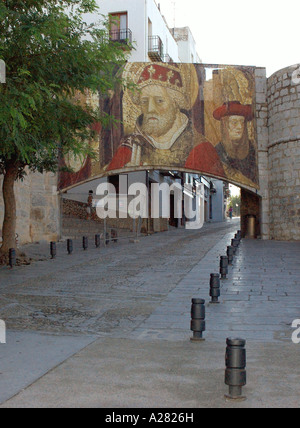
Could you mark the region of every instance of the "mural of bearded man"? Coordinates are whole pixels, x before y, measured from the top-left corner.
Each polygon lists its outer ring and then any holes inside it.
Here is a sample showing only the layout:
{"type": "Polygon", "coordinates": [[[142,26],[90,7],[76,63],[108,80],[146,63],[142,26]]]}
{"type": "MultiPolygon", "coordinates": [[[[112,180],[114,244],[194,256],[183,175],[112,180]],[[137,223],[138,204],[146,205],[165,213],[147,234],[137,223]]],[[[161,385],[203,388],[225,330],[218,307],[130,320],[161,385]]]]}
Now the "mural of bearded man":
{"type": "MultiPolygon", "coordinates": [[[[134,112],[133,116],[135,121],[133,131],[123,138],[118,149],[108,167],[107,171],[117,171],[127,167],[131,169],[135,168],[171,169],[180,168],[214,175],[221,178],[225,177],[223,166],[215,149],[211,143],[206,140],[204,136],[197,131],[193,124],[193,117],[191,111],[199,94],[199,84],[195,66],[191,64],[174,64],[155,63],[151,64],[139,64],[139,73],[132,76],[138,89],[126,95],[134,112]]],[[[128,104],[123,108],[123,112],[128,108],[128,104]]]]}
{"type": "Polygon", "coordinates": [[[213,115],[215,119],[221,122],[221,127],[222,141],[215,147],[227,173],[231,178],[236,176],[236,180],[252,186],[258,184],[257,157],[256,149],[254,144],[249,138],[246,123],[253,120],[253,111],[251,105],[243,105],[238,100],[225,103],[214,111],[213,115]]]}

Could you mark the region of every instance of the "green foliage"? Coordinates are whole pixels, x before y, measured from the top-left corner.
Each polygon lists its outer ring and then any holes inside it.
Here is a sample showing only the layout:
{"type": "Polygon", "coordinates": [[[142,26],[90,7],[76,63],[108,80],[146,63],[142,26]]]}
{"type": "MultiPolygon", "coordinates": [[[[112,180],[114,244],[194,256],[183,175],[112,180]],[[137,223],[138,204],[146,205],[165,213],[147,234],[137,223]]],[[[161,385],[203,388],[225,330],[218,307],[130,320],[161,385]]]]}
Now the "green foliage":
{"type": "Polygon", "coordinates": [[[99,109],[93,109],[79,100],[78,93],[84,94],[88,90],[92,93],[106,93],[114,88],[116,84],[123,84],[116,70],[124,64],[129,49],[108,39],[108,24],[100,14],[99,18],[106,27],[100,26],[100,22],[89,25],[84,22],[84,13],[100,13],[94,0],[7,0],[0,2],[0,58],[6,62],[6,84],[0,84],[0,173],[4,173],[9,162],[18,162],[21,177],[26,165],[32,170],[45,171],[57,171],[59,155],[72,152],[76,155],[91,154],[88,142],[93,136],[91,125],[95,122],[105,123],[109,118],[100,115],[99,109]]]}
{"type": "Polygon", "coordinates": [[[241,201],[241,197],[240,195],[230,196],[230,202],[229,207],[232,207],[233,209],[233,215],[235,216],[239,216],[240,214],[241,201]]]}

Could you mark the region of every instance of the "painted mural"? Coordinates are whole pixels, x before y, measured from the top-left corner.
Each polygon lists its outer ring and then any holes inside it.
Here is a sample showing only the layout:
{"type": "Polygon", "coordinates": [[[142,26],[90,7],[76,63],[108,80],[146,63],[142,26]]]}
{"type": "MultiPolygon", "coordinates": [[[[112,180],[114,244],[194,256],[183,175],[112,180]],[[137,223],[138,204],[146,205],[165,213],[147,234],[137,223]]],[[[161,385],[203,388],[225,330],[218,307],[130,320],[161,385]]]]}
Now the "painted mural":
{"type": "MultiPolygon", "coordinates": [[[[100,105],[104,112],[114,116],[118,121],[105,129],[96,124],[99,138],[91,143],[96,155],[95,159],[76,159],[68,158],[63,161],[73,168],[74,173],[61,173],[59,187],[65,189],[90,179],[138,170],[173,170],[191,172],[197,172],[256,189],[258,188],[257,147],[255,115],[255,67],[238,67],[195,64],[140,63],[128,63],[123,72],[124,79],[135,84],[136,90],[112,90],[105,99],[100,100],[100,105]]],[[[99,103],[96,96],[90,98],[89,103],[99,103]]]]}

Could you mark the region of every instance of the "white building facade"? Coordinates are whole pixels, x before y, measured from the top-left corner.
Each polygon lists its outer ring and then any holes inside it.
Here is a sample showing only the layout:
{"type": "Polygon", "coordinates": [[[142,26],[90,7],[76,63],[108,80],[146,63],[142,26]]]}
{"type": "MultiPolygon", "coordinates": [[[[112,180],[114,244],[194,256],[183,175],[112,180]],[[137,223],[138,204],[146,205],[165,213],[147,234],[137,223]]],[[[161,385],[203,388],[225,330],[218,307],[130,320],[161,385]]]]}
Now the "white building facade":
{"type": "MultiPolygon", "coordinates": [[[[112,25],[111,26],[112,38],[118,38],[118,31],[120,40],[129,39],[133,44],[134,48],[129,59],[130,62],[147,62],[153,60],[165,62],[166,59],[170,58],[175,62],[180,62],[178,45],[160,11],[159,5],[153,0],[98,0],[101,15],[107,17],[111,16],[112,25]]],[[[94,22],[101,18],[94,15],[86,15],[87,22],[94,22]]]]}

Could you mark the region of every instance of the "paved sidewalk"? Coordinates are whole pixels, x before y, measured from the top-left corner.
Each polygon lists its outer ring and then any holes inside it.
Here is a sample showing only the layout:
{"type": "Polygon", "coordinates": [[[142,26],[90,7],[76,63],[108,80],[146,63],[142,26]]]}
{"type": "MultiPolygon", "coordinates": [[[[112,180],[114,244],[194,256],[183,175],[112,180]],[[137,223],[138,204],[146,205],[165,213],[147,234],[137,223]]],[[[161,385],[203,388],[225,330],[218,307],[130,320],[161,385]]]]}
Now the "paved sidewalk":
{"type": "Polygon", "coordinates": [[[220,305],[210,304],[209,289],[210,273],[219,272],[220,255],[226,255],[226,249],[232,237],[229,233],[191,270],[163,302],[139,328],[134,331],[134,338],[161,338],[169,340],[187,339],[186,327],[190,319],[191,298],[196,297],[206,299],[207,340],[224,341],[228,335],[239,337],[244,337],[250,340],[268,342],[291,342],[291,324],[293,320],[300,318],[300,243],[286,243],[280,242],[243,240],[234,261],[234,266],[229,268],[229,275],[227,280],[221,280],[221,295],[219,299],[220,305]]]}
{"type": "Polygon", "coordinates": [[[227,279],[222,281],[220,305],[209,304],[209,274],[219,270],[219,255],[224,255],[238,223],[231,225],[210,225],[198,233],[175,231],[142,239],[140,244],[130,246],[123,244],[102,251],[100,260],[97,252],[81,253],[81,263],[75,258],[40,263],[26,271],[26,280],[16,271],[13,279],[6,273],[0,272],[2,318],[6,314],[9,327],[8,345],[1,345],[0,396],[2,407],[154,407],[188,408],[215,407],[299,407],[300,397],[299,345],[292,343],[292,321],[300,318],[299,298],[300,294],[300,243],[243,240],[227,279]],[[240,403],[226,401],[223,396],[228,392],[224,379],[226,337],[241,337],[247,340],[247,364],[248,385],[243,389],[248,401],[240,403]],[[193,296],[206,299],[207,329],[204,343],[190,343],[190,309],[193,296]],[[40,270],[44,263],[44,275],[40,270]],[[52,274],[47,270],[51,264],[52,274]],[[61,278],[63,268],[65,277],[61,278]]]}

